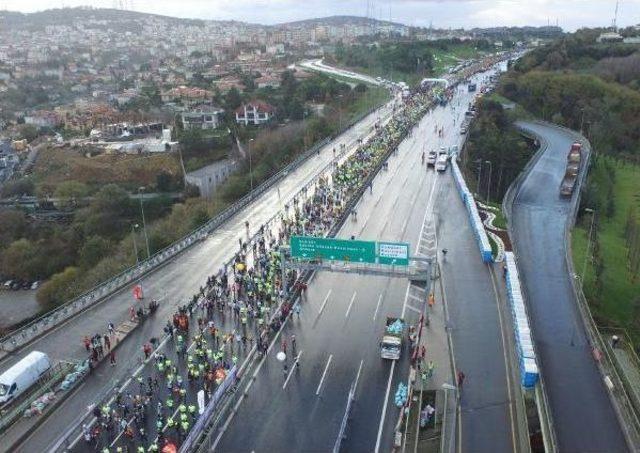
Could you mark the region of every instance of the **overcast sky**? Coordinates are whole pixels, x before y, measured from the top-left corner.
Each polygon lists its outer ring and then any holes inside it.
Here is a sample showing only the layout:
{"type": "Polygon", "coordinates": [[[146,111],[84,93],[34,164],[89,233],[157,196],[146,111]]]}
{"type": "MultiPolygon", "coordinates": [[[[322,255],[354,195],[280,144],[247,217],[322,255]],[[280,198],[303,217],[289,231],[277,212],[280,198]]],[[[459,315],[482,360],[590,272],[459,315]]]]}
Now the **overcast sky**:
{"type": "MultiPolygon", "coordinates": [[[[431,23],[437,28],[460,27],[470,28],[504,25],[543,25],[556,23],[568,31],[584,26],[608,26],[612,23],[616,1],[612,0],[369,0],[369,15],[386,20],[391,19],[408,25],[427,26],[431,23]]],[[[190,18],[237,20],[267,24],[334,15],[367,15],[367,0],[0,0],[0,8],[15,11],[30,12],[66,6],[90,5],[97,7],[112,7],[124,2],[128,8],[138,11],[190,18]]],[[[624,26],[640,23],[640,0],[620,0],[617,25],[624,26]]]]}

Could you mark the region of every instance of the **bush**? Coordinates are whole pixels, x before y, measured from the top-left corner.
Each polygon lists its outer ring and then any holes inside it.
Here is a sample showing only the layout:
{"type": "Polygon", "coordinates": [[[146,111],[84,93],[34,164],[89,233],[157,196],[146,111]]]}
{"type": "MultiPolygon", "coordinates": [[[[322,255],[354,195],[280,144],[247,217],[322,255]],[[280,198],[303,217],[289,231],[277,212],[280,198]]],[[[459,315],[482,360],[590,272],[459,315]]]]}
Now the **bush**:
{"type": "Polygon", "coordinates": [[[79,270],[75,267],[68,267],[62,272],[54,275],[46,282],[41,286],[36,295],[37,300],[41,305],[46,306],[57,305],[71,299],[79,294],[79,288],[78,284],[79,270]]]}

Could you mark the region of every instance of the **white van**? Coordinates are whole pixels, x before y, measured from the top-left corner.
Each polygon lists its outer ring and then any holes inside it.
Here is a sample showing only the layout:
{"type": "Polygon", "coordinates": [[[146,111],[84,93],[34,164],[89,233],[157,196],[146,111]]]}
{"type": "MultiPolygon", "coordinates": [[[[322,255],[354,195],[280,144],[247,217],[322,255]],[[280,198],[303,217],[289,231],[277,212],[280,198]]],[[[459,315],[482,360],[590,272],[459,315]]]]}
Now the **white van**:
{"type": "Polygon", "coordinates": [[[441,172],[442,172],[446,171],[448,164],[448,155],[446,154],[440,154],[437,159],[435,167],[436,171],[441,172]]]}
{"type": "Polygon", "coordinates": [[[15,398],[31,387],[45,373],[51,368],[51,363],[49,358],[45,353],[37,351],[33,351],[18,362],[0,376],[0,406],[15,398]]]}

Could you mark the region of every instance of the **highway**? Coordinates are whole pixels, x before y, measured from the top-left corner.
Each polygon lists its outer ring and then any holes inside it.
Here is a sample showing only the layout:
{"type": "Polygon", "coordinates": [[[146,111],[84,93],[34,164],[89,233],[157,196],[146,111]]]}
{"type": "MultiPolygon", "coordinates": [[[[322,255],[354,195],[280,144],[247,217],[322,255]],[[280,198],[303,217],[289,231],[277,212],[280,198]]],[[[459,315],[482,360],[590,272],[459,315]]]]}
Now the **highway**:
{"type": "MultiPolygon", "coordinates": [[[[330,451],[336,439],[351,385],[357,381],[356,398],[343,444],[343,451],[358,452],[387,451],[392,447],[394,428],[400,413],[393,400],[398,383],[407,381],[408,360],[406,349],[402,360],[394,363],[380,359],[378,345],[386,316],[403,317],[410,324],[416,324],[428,289],[400,279],[335,273],[316,273],[303,300],[301,316],[291,318],[281,333],[284,338],[296,337],[297,349],[290,357],[287,372],[274,356],[281,349],[278,340],[258,369],[246,399],[226,422],[213,450],[222,452],[303,451],[330,451]],[[294,357],[299,357],[300,369],[292,367],[294,357]]],[[[514,416],[511,412],[511,394],[495,292],[489,272],[482,263],[464,207],[457,194],[451,173],[439,174],[421,164],[421,151],[462,143],[458,127],[471,96],[460,86],[451,104],[430,111],[389,161],[389,170],[380,172],[374,181],[372,193],[365,193],[358,207],[358,222],[346,222],[338,236],[375,240],[407,241],[415,251],[429,210],[434,210],[439,223],[439,245],[449,249],[443,269],[457,364],[469,377],[461,399],[462,408],[458,434],[460,451],[489,452],[514,452],[514,416]],[[444,126],[445,136],[438,139],[434,125],[444,126]]],[[[451,378],[450,363],[437,363],[435,373],[451,378]]]]}
{"type": "Polygon", "coordinates": [[[351,79],[375,85],[382,85],[382,83],[373,77],[330,66],[324,64],[322,59],[315,60],[311,60],[302,62],[297,65],[309,70],[323,72],[328,74],[351,79]]]}
{"type": "MultiPolygon", "coordinates": [[[[98,400],[119,381],[128,376],[141,359],[141,345],[153,337],[162,337],[163,326],[179,305],[183,305],[204,283],[209,276],[217,272],[222,265],[235,254],[239,237],[246,237],[244,222],[250,220],[250,235],[254,234],[259,225],[266,222],[285,204],[289,202],[299,189],[321,171],[333,158],[333,147],[339,148],[340,142],[349,145],[349,153],[355,149],[350,146],[358,139],[367,135],[378,118],[378,113],[372,113],[333,142],[322,148],[319,155],[310,158],[278,184],[261,195],[244,210],[232,218],[200,244],[190,248],[165,265],[145,277],[143,283],[146,299],[157,298],[160,302],[160,307],[154,317],[142,324],[117,350],[118,367],[100,367],[61,408],[30,436],[22,447],[23,451],[40,451],[64,431],[83,413],[87,412],[87,405],[98,400]]],[[[126,288],[42,336],[18,353],[6,357],[1,363],[1,371],[5,370],[31,350],[45,351],[53,360],[85,359],[86,354],[82,341],[83,336],[105,332],[108,322],[117,324],[128,318],[129,307],[134,303],[130,288],[126,288]]],[[[390,113],[391,105],[387,104],[379,114],[383,117],[390,113]]]]}
{"type": "Polygon", "coordinates": [[[567,153],[575,137],[566,131],[549,125],[538,123],[522,123],[524,128],[549,144],[525,178],[515,196],[511,222],[521,276],[525,289],[534,337],[549,400],[560,452],[622,452],[628,449],[613,406],[594,360],[572,287],[565,258],[566,252],[565,225],[569,222],[573,204],[577,202],[576,195],[570,200],[559,198],[559,186],[565,171],[567,153]]]}

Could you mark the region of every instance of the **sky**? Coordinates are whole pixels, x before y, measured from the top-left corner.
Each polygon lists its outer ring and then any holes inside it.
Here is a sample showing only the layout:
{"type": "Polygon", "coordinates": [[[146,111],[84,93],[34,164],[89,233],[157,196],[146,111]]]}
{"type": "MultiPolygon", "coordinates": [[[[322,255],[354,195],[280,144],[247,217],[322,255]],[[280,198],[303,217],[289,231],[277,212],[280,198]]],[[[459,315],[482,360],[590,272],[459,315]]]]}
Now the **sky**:
{"type": "MultiPolygon", "coordinates": [[[[0,9],[25,12],[33,12],[51,8],[70,7],[85,5],[110,8],[120,4],[126,5],[127,9],[178,17],[225,20],[237,20],[265,24],[273,24],[310,18],[337,15],[366,15],[385,20],[391,20],[414,26],[433,26],[437,28],[463,28],[557,24],[566,30],[572,31],[580,27],[611,26],[617,0],[0,0],[0,9]]],[[[618,26],[626,26],[640,23],[640,0],[619,0],[618,26]]]]}

